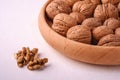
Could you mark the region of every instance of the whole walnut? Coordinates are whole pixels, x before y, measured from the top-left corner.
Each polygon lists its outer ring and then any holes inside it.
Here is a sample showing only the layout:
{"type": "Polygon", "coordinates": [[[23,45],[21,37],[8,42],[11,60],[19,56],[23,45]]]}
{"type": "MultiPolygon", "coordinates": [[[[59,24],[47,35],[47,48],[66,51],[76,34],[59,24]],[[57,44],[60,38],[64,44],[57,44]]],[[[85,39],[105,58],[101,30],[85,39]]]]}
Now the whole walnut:
{"type": "Polygon", "coordinates": [[[100,19],[96,18],[89,18],[85,19],[82,23],[82,25],[87,25],[90,29],[94,29],[94,28],[102,25],[102,23],[100,19]]]}
{"type": "Polygon", "coordinates": [[[94,12],[94,17],[97,18],[102,19],[100,20],[104,21],[109,18],[118,18],[119,14],[118,13],[118,9],[113,5],[109,3],[108,4],[104,4],[100,5],[97,6],[94,12]]]}
{"type": "Polygon", "coordinates": [[[89,29],[84,25],[78,25],[73,27],[72,27],[68,30],[67,34],[67,38],[72,40],[84,43],[90,44],[91,42],[91,33],[90,29],[89,29]]]}
{"type": "Polygon", "coordinates": [[[118,4],[120,1],[120,0],[101,0],[103,4],[108,3],[114,4],[118,4]]]}
{"type": "Polygon", "coordinates": [[[78,0],[53,0],[56,1],[63,1],[64,2],[71,7],[72,7],[75,2],[80,1],[78,0]]]}
{"type": "Polygon", "coordinates": [[[120,11],[120,3],[119,1],[118,7],[119,13],[120,11]]]}
{"type": "Polygon", "coordinates": [[[77,20],[77,23],[79,24],[83,23],[82,22],[86,17],[81,13],[76,12],[72,12],[71,14],[70,12],[70,16],[77,20]]]}
{"type": "Polygon", "coordinates": [[[101,0],[85,0],[86,3],[92,3],[96,5],[100,4],[101,2],[101,0]]]}
{"type": "Polygon", "coordinates": [[[69,14],[71,11],[71,10],[70,6],[65,3],[66,2],[60,1],[53,1],[47,5],[46,9],[46,13],[50,19],[53,19],[57,14],[61,13],[65,13],[69,14]]]}
{"type": "MultiPolygon", "coordinates": [[[[97,45],[102,46],[103,45],[107,45],[105,46],[109,45],[109,47],[111,43],[111,47],[113,45],[118,45],[115,43],[119,42],[120,44],[120,36],[112,34],[108,34],[110,35],[107,35],[101,38],[97,45]]],[[[119,46],[120,46],[120,45],[119,44],[119,46]]]]}
{"type": "Polygon", "coordinates": [[[103,37],[109,34],[113,34],[113,30],[109,28],[108,28],[105,26],[100,26],[96,28],[93,30],[93,35],[94,39],[98,41],[103,37]]]}
{"type": "Polygon", "coordinates": [[[112,18],[108,18],[110,19],[105,20],[104,25],[108,27],[106,28],[110,28],[114,30],[115,29],[119,27],[120,27],[120,21],[118,19],[112,18]]]}
{"type": "Polygon", "coordinates": [[[87,17],[91,17],[94,11],[95,7],[96,6],[92,3],[87,3],[84,1],[80,1],[76,2],[73,6],[72,11],[75,12],[79,12],[84,14],[86,18],[87,17]]]}
{"type": "Polygon", "coordinates": [[[77,21],[69,15],[64,13],[59,13],[61,14],[56,15],[53,21],[52,29],[58,33],[59,33],[64,36],[66,36],[66,33],[69,28],[74,26],[77,25],[77,21]]]}
{"type": "Polygon", "coordinates": [[[116,35],[120,36],[120,27],[115,30],[115,35],[116,35]]]}

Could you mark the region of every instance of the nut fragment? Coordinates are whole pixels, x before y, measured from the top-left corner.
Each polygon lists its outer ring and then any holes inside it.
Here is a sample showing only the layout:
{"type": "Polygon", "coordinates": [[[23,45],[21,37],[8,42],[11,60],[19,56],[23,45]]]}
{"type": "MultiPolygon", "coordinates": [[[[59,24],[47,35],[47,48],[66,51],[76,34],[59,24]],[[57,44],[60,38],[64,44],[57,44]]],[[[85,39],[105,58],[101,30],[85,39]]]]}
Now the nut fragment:
{"type": "Polygon", "coordinates": [[[108,19],[104,22],[105,27],[106,25],[108,29],[109,28],[110,28],[114,30],[115,29],[119,27],[120,27],[120,21],[114,18],[110,18],[108,19]]]}
{"type": "Polygon", "coordinates": [[[104,21],[109,18],[118,18],[118,9],[113,5],[109,3],[108,4],[104,4],[100,5],[97,6],[94,12],[94,17],[97,18],[102,19],[100,20],[104,21]]]}
{"type": "Polygon", "coordinates": [[[103,36],[110,34],[113,34],[113,30],[109,28],[108,28],[105,26],[100,26],[96,28],[93,30],[93,35],[94,39],[98,40],[96,41],[100,40],[103,36]]]}
{"type": "Polygon", "coordinates": [[[17,65],[20,67],[22,67],[26,65],[28,66],[26,67],[30,70],[35,70],[43,68],[43,66],[46,65],[44,64],[48,62],[48,58],[39,59],[41,58],[39,58],[38,49],[36,48],[32,48],[34,49],[30,50],[29,47],[23,47],[22,50],[15,54],[15,57],[17,61],[17,65]]]}
{"type": "MultiPolygon", "coordinates": [[[[99,42],[98,43],[99,46],[101,46],[105,44],[108,45],[111,44],[114,44],[109,42],[119,42],[120,42],[120,36],[114,35],[115,34],[111,34],[107,35],[101,38],[99,42]],[[105,43],[110,43],[108,44],[105,43]]],[[[117,43],[115,43],[115,44],[116,44],[117,43]]]]}
{"type": "Polygon", "coordinates": [[[102,21],[101,23],[100,19],[96,18],[89,18],[85,19],[82,23],[82,25],[86,25],[87,26],[91,29],[95,29],[94,28],[102,25],[102,21]]]}
{"type": "Polygon", "coordinates": [[[70,12],[70,16],[76,20],[78,24],[81,24],[82,22],[86,17],[81,13],[76,12],[72,12],[71,14],[70,12]]]}
{"type": "Polygon", "coordinates": [[[73,6],[72,11],[75,12],[79,12],[84,14],[86,18],[87,17],[91,17],[95,8],[95,5],[92,3],[85,3],[85,1],[80,1],[76,2],[73,6]]]}
{"type": "Polygon", "coordinates": [[[46,10],[46,12],[49,18],[52,19],[58,14],[61,13],[65,13],[69,14],[71,11],[71,7],[70,9],[69,4],[68,6],[65,2],[61,1],[52,1],[51,3],[47,5],[46,10]]]}
{"type": "Polygon", "coordinates": [[[68,15],[64,13],[59,13],[61,14],[56,15],[53,21],[52,29],[58,33],[64,36],[66,36],[67,30],[71,27],[76,25],[77,23],[77,21],[69,15],[68,15]]]}
{"type": "Polygon", "coordinates": [[[72,40],[85,43],[90,44],[91,42],[91,31],[84,25],[79,25],[72,27],[68,30],[67,34],[67,38],[71,39],[72,40]]]}

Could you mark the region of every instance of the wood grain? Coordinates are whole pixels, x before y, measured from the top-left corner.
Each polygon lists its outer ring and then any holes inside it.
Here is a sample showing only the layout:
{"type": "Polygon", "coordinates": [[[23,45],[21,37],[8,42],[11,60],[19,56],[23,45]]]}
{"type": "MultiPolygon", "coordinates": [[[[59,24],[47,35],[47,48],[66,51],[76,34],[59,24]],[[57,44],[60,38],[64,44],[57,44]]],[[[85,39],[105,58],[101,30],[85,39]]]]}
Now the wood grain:
{"type": "Polygon", "coordinates": [[[68,39],[60,35],[51,29],[46,20],[46,18],[45,9],[47,5],[50,1],[51,0],[48,0],[48,1],[43,7],[39,15],[39,18],[38,22],[40,31],[44,38],[48,43],[49,44],[55,49],[66,56],[67,56],[73,59],[84,62],[93,64],[106,65],[120,65],[120,47],[106,47],[98,46],[90,45],[74,41],[68,39]]]}

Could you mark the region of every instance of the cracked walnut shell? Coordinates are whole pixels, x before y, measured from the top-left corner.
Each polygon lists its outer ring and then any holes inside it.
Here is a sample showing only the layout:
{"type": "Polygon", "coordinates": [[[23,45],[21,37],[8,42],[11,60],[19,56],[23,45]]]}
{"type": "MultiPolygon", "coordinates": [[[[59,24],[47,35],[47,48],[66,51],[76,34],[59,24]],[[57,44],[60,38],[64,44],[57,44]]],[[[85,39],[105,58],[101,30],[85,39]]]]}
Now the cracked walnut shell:
{"type": "Polygon", "coordinates": [[[119,14],[118,16],[118,9],[113,5],[109,3],[108,4],[104,4],[100,5],[97,6],[94,12],[94,17],[97,18],[102,19],[100,20],[104,21],[109,18],[118,18],[119,14]]]}
{"type": "Polygon", "coordinates": [[[120,47],[120,45],[115,43],[119,42],[120,44],[120,36],[112,34],[108,34],[110,35],[107,35],[100,39],[100,41],[98,43],[99,46],[105,45],[105,46],[109,45],[109,47],[111,43],[111,47],[113,45],[117,45],[115,46],[119,45],[120,47]]]}
{"type": "Polygon", "coordinates": [[[94,28],[102,25],[102,21],[101,23],[100,19],[96,18],[89,18],[85,19],[82,23],[82,25],[86,25],[87,26],[91,29],[95,29],[94,28]]]}
{"type": "Polygon", "coordinates": [[[67,34],[67,38],[72,40],[84,43],[90,44],[91,42],[91,33],[90,29],[89,29],[84,25],[78,25],[73,27],[72,27],[68,30],[67,34]]]}
{"type": "Polygon", "coordinates": [[[93,30],[93,38],[98,41],[104,36],[108,35],[109,34],[113,34],[113,30],[109,28],[108,28],[105,26],[100,26],[98,27],[93,30]]]}
{"type": "Polygon", "coordinates": [[[71,12],[71,8],[68,6],[70,5],[68,5],[62,1],[53,1],[47,5],[46,9],[46,13],[50,19],[53,19],[57,14],[61,13],[65,13],[69,14],[71,12]]]}

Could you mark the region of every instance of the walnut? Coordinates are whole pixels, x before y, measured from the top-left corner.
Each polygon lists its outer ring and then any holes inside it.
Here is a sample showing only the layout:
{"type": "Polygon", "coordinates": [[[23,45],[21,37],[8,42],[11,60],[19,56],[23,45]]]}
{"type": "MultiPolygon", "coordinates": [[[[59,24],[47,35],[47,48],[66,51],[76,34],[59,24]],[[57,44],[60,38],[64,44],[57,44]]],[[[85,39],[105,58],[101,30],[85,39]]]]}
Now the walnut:
{"type": "Polygon", "coordinates": [[[120,36],[120,27],[115,30],[115,35],[116,35],[120,36]]]}
{"type": "Polygon", "coordinates": [[[56,1],[63,1],[64,2],[71,7],[72,7],[75,2],[80,1],[78,0],[53,0],[56,1]]]}
{"type": "Polygon", "coordinates": [[[95,38],[98,42],[103,36],[110,34],[113,34],[113,30],[109,28],[108,28],[105,26],[100,26],[96,28],[93,30],[93,34],[94,40],[95,38]]]}
{"type": "Polygon", "coordinates": [[[79,24],[83,23],[82,22],[86,17],[81,13],[76,12],[72,12],[71,14],[70,12],[70,16],[77,20],[77,23],[79,24]]]}
{"type": "Polygon", "coordinates": [[[120,1],[120,0],[101,0],[103,4],[108,3],[114,4],[118,4],[120,1]]]}
{"type": "Polygon", "coordinates": [[[101,23],[100,19],[96,18],[89,18],[85,19],[82,23],[82,25],[87,25],[90,29],[94,29],[94,28],[102,25],[102,21],[101,23]]]}
{"type": "Polygon", "coordinates": [[[97,45],[102,46],[102,45],[107,46],[118,46],[119,45],[120,47],[120,36],[114,35],[115,34],[110,34],[108,35],[107,35],[101,38],[97,45]],[[118,41],[118,45],[117,43],[118,41]]]}
{"type": "Polygon", "coordinates": [[[84,25],[79,25],[72,27],[68,30],[67,34],[67,38],[72,40],[84,43],[90,44],[91,42],[91,33],[90,29],[86,28],[86,26],[84,25]]]}
{"type": "Polygon", "coordinates": [[[119,27],[120,27],[120,21],[114,18],[110,18],[108,19],[104,22],[105,27],[106,25],[108,29],[109,28],[110,28],[114,30],[115,29],[119,27]]]}
{"type": "Polygon", "coordinates": [[[102,0],[85,0],[86,3],[92,3],[96,5],[100,4],[100,1],[102,0]]]}
{"type": "Polygon", "coordinates": [[[119,13],[120,11],[120,3],[119,1],[118,7],[119,13]]]}
{"type": "Polygon", "coordinates": [[[71,12],[71,8],[68,6],[70,5],[68,5],[62,1],[52,1],[52,2],[48,4],[46,8],[46,12],[49,18],[52,19],[58,14],[61,13],[65,13],[69,14],[71,12]]]}
{"type": "Polygon", "coordinates": [[[118,16],[118,9],[113,5],[109,3],[108,4],[104,4],[100,5],[97,6],[94,12],[94,17],[97,18],[102,19],[100,20],[104,21],[109,18],[118,18],[119,14],[118,16]]]}
{"type": "Polygon", "coordinates": [[[72,11],[74,12],[78,12],[82,13],[87,17],[91,17],[95,8],[95,5],[92,3],[85,3],[85,1],[80,1],[76,2],[73,6],[72,11]]]}
{"type": "Polygon", "coordinates": [[[56,15],[53,21],[52,29],[58,33],[64,36],[66,36],[67,31],[69,28],[74,26],[77,25],[77,21],[69,15],[68,15],[64,13],[59,13],[61,14],[56,15]]]}

